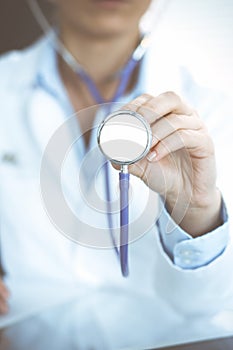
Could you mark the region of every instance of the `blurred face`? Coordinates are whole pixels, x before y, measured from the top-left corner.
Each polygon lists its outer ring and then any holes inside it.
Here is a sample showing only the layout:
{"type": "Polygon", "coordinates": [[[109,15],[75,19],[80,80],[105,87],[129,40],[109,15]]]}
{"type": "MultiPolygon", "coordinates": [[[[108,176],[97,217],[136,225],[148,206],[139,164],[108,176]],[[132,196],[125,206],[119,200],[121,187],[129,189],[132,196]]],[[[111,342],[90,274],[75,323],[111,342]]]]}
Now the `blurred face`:
{"type": "Polygon", "coordinates": [[[52,0],[56,3],[58,12],[58,18],[61,28],[71,30],[85,34],[98,37],[105,37],[127,33],[127,31],[137,30],[139,21],[148,8],[152,0],[52,0]]]}

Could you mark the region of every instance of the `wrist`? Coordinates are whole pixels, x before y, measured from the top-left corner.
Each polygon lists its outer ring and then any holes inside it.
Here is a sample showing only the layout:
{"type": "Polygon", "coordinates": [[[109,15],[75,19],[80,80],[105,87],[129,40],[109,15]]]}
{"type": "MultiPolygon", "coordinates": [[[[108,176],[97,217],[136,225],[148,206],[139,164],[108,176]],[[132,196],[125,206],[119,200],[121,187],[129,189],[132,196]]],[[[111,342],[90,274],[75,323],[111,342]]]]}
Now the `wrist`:
{"type": "Polygon", "coordinates": [[[173,197],[169,196],[166,200],[165,204],[169,213],[173,219],[181,228],[194,237],[200,236],[214,230],[222,224],[221,209],[221,195],[220,191],[216,188],[213,193],[203,196],[198,199],[190,199],[182,193],[182,196],[173,197]]]}

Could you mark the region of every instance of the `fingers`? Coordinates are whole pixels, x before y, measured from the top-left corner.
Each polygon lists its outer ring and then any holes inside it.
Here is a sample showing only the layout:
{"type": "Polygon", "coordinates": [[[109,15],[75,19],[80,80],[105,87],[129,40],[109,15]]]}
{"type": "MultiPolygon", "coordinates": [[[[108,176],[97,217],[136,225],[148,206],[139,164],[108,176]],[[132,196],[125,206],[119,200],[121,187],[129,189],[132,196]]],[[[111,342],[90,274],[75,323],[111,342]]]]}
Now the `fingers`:
{"type": "Polygon", "coordinates": [[[192,115],[193,111],[190,107],[183,103],[179,96],[172,92],[166,92],[156,97],[146,94],[140,96],[126,105],[125,105],[124,109],[129,109],[137,112],[141,114],[147,120],[149,124],[153,124],[162,117],[166,115],[171,113],[188,115],[192,115]]]}
{"type": "Polygon", "coordinates": [[[194,110],[189,107],[181,100],[179,96],[172,92],[166,92],[156,97],[146,94],[140,96],[125,106],[125,109],[131,109],[141,114],[151,126],[152,133],[153,137],[152,141],[151,150],[146,160],[152,161],[159,160],[171,153],[183,148],[192,149],[196,148],[204,144],[206,141],[205,139],[207,135],[205,126],[194,110]]]}
{"type": "Polygon", "coordinates": [[[199,130],[204,129],[204,126],[201,120],[195,116],[179,115],[173,114],[171,114],[159,119],[156,123],[153,124],[151,128],[153,136],[152,144],[151,148],[153,148],[159,142],[167,137],[171,134],[179,130],[199,130]]]}
{"type": "Polygon", "coordinates": [[[8,290],[2,281],[0,279],[0,314],[4,314],[8,312],[8,309],[7,300],[9,296],[9,292],[8,290]]]}
{"type": "Polygon", "coordinates": [[[198,130],[178,130],[159,141],[155,147],[151,151],[147,156],[147,160],[151,162],[154,161],[158,161],[170,154],[174,152],[184,148],[188,150],[197,157],[204,158],[212,153],[212,146],[211,139],[208,137],[198,130]]]}

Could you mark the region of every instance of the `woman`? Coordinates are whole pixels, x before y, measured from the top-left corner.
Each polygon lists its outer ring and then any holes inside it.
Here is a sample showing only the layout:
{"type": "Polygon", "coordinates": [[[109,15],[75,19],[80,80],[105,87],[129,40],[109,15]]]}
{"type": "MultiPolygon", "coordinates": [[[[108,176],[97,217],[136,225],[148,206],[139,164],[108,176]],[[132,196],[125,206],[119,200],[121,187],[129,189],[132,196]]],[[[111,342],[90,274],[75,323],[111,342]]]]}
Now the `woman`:
{"type": "MultiPolygon", "coordinates": [[[[216,184],[215,156],[213,142],[200,115],[177,94],[181,90],[173,70],[165,66],[167,82],[153,59],[153,46],[134,66],[123,93],[116,101],[114,97],[122,78],[120,73],[141,41],[139,26],[140,19],[150,5],[150,1],[130,0],[53,0],[58,15],[56,34],[49,35],[25,51],[2,57],[0,65],[2,80],[0,89],[2,94],[1,131],[2,172],[1,179],[2,203],[2,229],[1,236],[2,262],[5,273],[5,285],[1,283],[1,312],[7,312],[7,288],[16,295],[19,284],[33,283],[72,287],[77,286],[79,290],[88,290],[95,300],[92,306],[101,326],[103,342],[110,348],[135,346],[144,348],[152,344],[183,339],[179,330],[168,334],[183,317],[211,315],[222,309],[228,300],[224,290],[231,292],[230,269],[232,259],[230,247],[226,249],[229,237],[227,216],[221,194],[216,184]],[[76,163],[64,170],[66,198],[81,221],[88,225],[109,227],[106,210],[104,216],[98,212],[99,208],[91,208],[88,203],[92,196],[95,159],[82,174],[82,162],[89,147],[93,147],[95,128],[99,121],[91,106],[112,100],[123,104],[124,108],[139,112],[150,124],[153,134],[152,147],[147,157],[135,165],[130,166],[130,173],[136,176],[133,185],[134,195],[132,200],[139,214],[135,215],[145,221],[144,212],[151,211],[149,224],[140,222],[135,242],[130,245],[130,275],[126,280],[121,276],[114,249],[93,249],[87,246],[84,233],[78,245],[59,234],[58,215],[53,225],[49,220],[51,207],[40,198],[39,180],[41,163],[43,168],[43,155],[49,152],[46,146],[60,125],[74,112],[79,112],[75,120],[81,136],[77,144],[76,163]],[[99,102],[82,75],[75,72],[62,54],[64,46],[81,65],[97,88],[100,98],[99,102]],[[85,196],[83,203],[76,193],[73,203],[71,197],[75,190],[74,178],[79,171],[79,185],[85,196]],[[154,197],[148,208],[143,195],[149,192],[154,197]],[[167,92],[175,85],[177,92],[167,92]],[[158,215],[158,202],[162,209],[158,215]]],[[[101,173],[99,186],[101,195],[106,196],[102,181],[105,174],[101,173]]],[[[49,197],[41,179],[42,195],[49,197]]],[[[110,179],[115,176],[115,170],[109,169],[110,179]]],[[[60,152],[57,148],[52,150],[54,158],[60,152]]],[[[57,203],[50,192],[54,207],[57,203]]],[[[81,231],[80,227],[76,225],[76,231],[81,231]]]]}

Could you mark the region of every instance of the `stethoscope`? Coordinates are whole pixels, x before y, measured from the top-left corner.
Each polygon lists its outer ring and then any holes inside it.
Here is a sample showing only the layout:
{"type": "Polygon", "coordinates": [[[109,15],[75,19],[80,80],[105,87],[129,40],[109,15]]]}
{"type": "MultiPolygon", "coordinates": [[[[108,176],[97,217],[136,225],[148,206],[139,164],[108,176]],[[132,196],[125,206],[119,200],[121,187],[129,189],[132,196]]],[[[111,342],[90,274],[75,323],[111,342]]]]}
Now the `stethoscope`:
{"type": "MultiPolygon", "coordinates": [[[[106,194],[108,223],[113,244],[115,250],[120,259],[121,271],[123,276],[127,277],[129,273],[128,263],[129,217],[129,182],[130,178],[128,170],[128,165],[135,163],[145,157],[149,150],[151,145],[151,132],[150,127],[144,118],[139,114],[134,112],[122,110],[109,114],[112,105],[107,105],[111,107],[105,108],[105,112],[107,116],[100,125],[97,132],[97,141],[101,151],[108,160],[120,166],[121,169],[119,175],[120,199],[120,249],[118,249],[113,232],[113,225],[111,211],[111,198],[110,189],[109,166],[108,162],[105,163],[105,180],[106,194]]],[[[111,103],[118,101],[125,91],[133,71],[144,55],[150,39],[145,35],[123,69],[118,73],[119,77],[119,84],[113,97],[111,103]]],[[[107,104],[100,94],[95,84],[88,74],[77,62],[64,46],[56,41],[58,51],[66,62],[83,80],[92,96],[98,104],[107,104]]]]}
{"type": "MultiPolygon", "coordinates": [[[[128,208],[129,196],[129,178],[128,165],[132,164],[144,158],[150,149],[152,137],[150,127],[144,118],[139,114],[134,112],[122,110],[109,114],[110,109],[105,106],[105,113],[108,115],[100,125],[97,132],[97,141],[101,151],[107,159],[121,167],[119,176],[120,198],[120,249],[118,250],[116,241],[113,235],[113,225],[111,213],[111,197],[110,190],[109,167],[107,161],[105,164],[105,178],[107,209],[108,223],[114,248],[120,259],[121,269],[122,274],[125,278],[129,274],[128,261],[128,246],[129,234],[128,230],[129,222],[129,212],[128,208]],[[121,151],[119,153],[114,151],[121,151]]],[[[122,70],[118,72],[120,81],[111,102],[114,103],[122,96],[125,91],[132,73],[136,66],[140,61],[145,53],[150,41],[148,35],[145,35],[122,70]]],[[[56,48],[64,60],[83,80],[92,96],[98,104],[106,104],[106,102],[100,94],[95,84],[88,74],[65,47],[56,39],[56,48]]]]}
{"type": "MultiPolygon", "coordinates": [[[[105,110],[107,116],[98,128],[97,141],[101,151],[108,160],[115,164],[120,165],[119,183],[120,187],[120,251],[118,251],[113,232],[113,225],[110,210],[111,197],[110,192],[109,165],[105,162],[105,178],[108,219],[109,228],[116,253],[120,256],[121,270],[124,277],[128,276],[128,239],[129,235],[128,231],[129,221],[128,204],[129,198],[129,177],[128,166],[140,160],[145,157],[149,150],[151,145],[151,132],[150,127],[144,118],[139,114],[135,112],[125,110],[121,110],[110,114],[111,107],[105,110]]],[[[86,70],[82,67],[59,39],[57,32],[55,30],[51,39],[51,43],[56,51],[73,71],[80,76],[97,104],[106,104],[106,102],[116,103],[119,98],[123,96],[128,85],[131,75],[135,68],[142,59],[151,41],[151,33],[147,33],[143,35],[139,44],[124,67],[116,75],[119,79],[119,83],[114,95],[110,101],[106,101],[101,95],[97,87],[86,70]]],[[[37,2],[29,0],[32,11],[40,24],[48,30],[50,27],[37,2]]]]}

